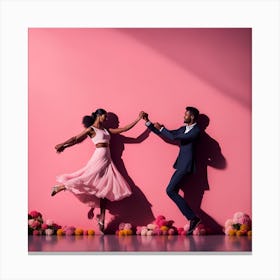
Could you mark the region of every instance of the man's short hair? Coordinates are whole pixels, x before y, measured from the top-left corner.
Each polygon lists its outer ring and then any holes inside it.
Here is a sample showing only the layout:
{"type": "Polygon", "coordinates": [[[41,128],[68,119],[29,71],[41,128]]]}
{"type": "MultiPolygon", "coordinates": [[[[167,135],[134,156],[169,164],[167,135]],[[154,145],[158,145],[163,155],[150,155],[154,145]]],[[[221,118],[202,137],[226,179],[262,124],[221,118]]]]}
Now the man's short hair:
{"type": "Polygon", "coordinates": [[[198,109],[194,107],[189,106],[185,108],[187,109],[186,110],[190,112],[194,117],[194,121],[197,121],[199,114],[199,110],[198,109]]]}

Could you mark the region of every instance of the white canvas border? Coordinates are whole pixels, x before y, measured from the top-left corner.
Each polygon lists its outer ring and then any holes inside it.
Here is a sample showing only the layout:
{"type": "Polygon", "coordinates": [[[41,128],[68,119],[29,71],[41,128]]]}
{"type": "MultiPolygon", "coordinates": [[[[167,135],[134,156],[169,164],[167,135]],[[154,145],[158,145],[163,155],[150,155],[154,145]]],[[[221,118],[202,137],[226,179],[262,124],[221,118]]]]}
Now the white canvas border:
{"type": "Polygon", "coordinates": [[[160,279],[279,279],[279,176],[279,2],[270,0],[221,1],[106,1],[44,1],[6,0],[1,2],[1,205],[1,279],[160,279]],[[28,255],[26,231],[27,199],[27,167],[28,157],[27,118],[28,114],[27,31],[28,27],[253,27],[253,33],[253,200],[253,255],[189,255],[185,256],[169,255],[124,255],[120,256],[108,255],[28,255]]]}

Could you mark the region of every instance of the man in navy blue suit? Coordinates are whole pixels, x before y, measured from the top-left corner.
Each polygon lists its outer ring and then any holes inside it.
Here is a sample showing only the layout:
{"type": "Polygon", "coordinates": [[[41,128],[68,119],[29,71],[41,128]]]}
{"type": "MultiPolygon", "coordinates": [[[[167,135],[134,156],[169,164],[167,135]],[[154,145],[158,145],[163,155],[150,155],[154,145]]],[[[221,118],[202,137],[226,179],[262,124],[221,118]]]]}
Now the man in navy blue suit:
{"type": "Polygon", "coordinates": [[[200,130],[196,123],[199,115],[199,110],[194,107],[186,107],[184,118],[185,125],[176,130],[168,130],[162,125],[158,123],[151,123],[148,117],[148,114],[146,113],[143,118],[146,122],[146,126],[152,131],[157,134],[162,136],[172,141],[174,140],[178,140],[180,144],[179,154],[173,166],[176,170],[171,178],[166,190],[167,194],[175,203],[183,214],[190,222],[190,226],[187,234],[190,235],[192,234],[194,230],[200,222],[200,218],[196,216],[192,209],[190,207],[185,200],[179,193],[180,186],[184,178],[195,171],[195,144],[198,139],[200,134],[200,130]]]}

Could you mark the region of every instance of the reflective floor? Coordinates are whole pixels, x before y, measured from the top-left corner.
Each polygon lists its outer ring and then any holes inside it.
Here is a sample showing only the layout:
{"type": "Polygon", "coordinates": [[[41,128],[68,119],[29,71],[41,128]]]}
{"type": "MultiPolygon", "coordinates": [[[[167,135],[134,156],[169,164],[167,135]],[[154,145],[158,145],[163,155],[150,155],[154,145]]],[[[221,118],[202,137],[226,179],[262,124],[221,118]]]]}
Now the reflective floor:
{"type": "Polygon", "coordinates": [[[131,236],[99,235],[93,236],[28,236],[28,249],[30,253],[39,252],[50,252],[54,253],[61,252],[89,252],[93,253],[106,252],[113,252],[117,253],[122,252],[156,252],[244,252],[251,253],[252,249],[252,238],[247,236],[233,237],[222,235],[194,236],[143,236],[133,235],[131,236]]]}

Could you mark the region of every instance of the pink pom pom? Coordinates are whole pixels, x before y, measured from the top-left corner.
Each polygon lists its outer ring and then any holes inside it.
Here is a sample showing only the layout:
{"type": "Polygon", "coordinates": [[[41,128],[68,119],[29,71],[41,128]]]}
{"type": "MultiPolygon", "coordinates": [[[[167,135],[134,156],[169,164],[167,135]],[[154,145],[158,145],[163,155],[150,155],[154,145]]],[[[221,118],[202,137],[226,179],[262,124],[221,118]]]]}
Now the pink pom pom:
{"type": "Polygon", "coordinates": [[[146,228],[142,228],[141,233],[142,237],[143,236],[147,235],[148,229],[146,228]]]}
{"type": "Polygon", "coordinates": [[[251,226],[251,219],[249,215],[245,214],[240,218],[240,224],[245,224],[249,226],[250,228],[251,226]]]}
{"type": "Polygon", "coordinates": [[[45,223],[43,223],[41,227],[43,230],[47,229],[48,227],[49,226],[45,223]]]}
{"type": "Polygon", "coordinates": [[[162,235],[162,231],[158,228],[157,228],[153,230],[154,235],[159,235],[157,236],[162,235]]]}
{"type": "Polygon", "coordinates": [[[136,235],[140,235],[141,233],[142,227],[141,226],[137,226],[136,229],[136,235]]]}
{"type": "Polygon", "coordinates": [[[123,229],[127,230],[132,229],[132,225],[129,223],[125,223],[125,224],[123,229]]]}
{"type": "Polygon", "coordinates": [[[35,218],[42,217],[42,214],[40,212],[36,211],[32,211],[28,214],[31,216],[33,217],[31,218],[35,218]]]}
{"type": "Polygon", "coordinates": [[[195,229],[193,232],[194,235],[206,235],[206,229],[204,225],[203,224],[199,224],[195,229]]]}
{"type": "Polygon", "coordinates": [[[70,235],[74,235],[76,228],[72,226],[65,226],[63,230],[65,233],[65,235],[69,236],[70,235]]]}
{"type": "Polygon", "coordinates": [[[201,228],[198,227],[196,228],[195,229],[193,232],[194,235],[205,235],[206,233],[206,232],[205,228],[201,227],[201,228]]]}
{"type": "Polygon", "coordinates": [[[33,219],[29,219],[28,222],[28,224],[31,228],[31,226],[35,220],[33,219]]]}
{"type": "Polygon", "coordinates": [[[148,224],[147,227],[149,230],[154,230],[157,226],[158,225],[152,224],[148,224]]]}
{"type": "Polygon", "coordinates": [[[180,233],[185,229],[182,227],[180,227],[177,229],[178,233],[180,233]]]}
{"type": "Polygon", "coordinates": [[[46,229],[45,232],[46,235],[49,236],[54,234],[54,233],[53,229],[46,229]]]}
{"type": "Polygon", "coordinates": [[[175,230],[172,228],[171,227],[168,231],[168,235],[175,235],[175,230]]]}
{"type": "Polygon", "coordinates": [[[199,229],[196,227],[193,232],[193,235],[199,235],[199,229]]]}
{"type": "Polygon", "coordinates": [[[231,219],[227,219],[225,223],[225,228],[229,227],[227,226],[232,226],[233,222],[233,220],[231,219]]]}
{"type": "Polygon", "coordinates": [[[31,225],[31,227],[35,229],[36,228],[40,227],[41,224],[39,224],[41,223],[36,220],[35,219],[31,225]]]}
{"type": "Polygon", "coordinates": [[[119,226],[119,230],[123,230],[125,226],[125,223],[120,223],[119,226]]]}
{"type": "Polygon", "coordinates": [[[249,215],[242,212],[236,212],[233,217],[233,223],[236,224],[245,224],[249,226],[251,226],[251,219],[249,215]]]}
{"type": "Polygon", "coordinates": [[[186,235],[188,233],[186,232],[188,231],[184,230],[180,232],[180,235],[186,235]]]}
{"type": "Polygon", "coordinates": [[[242,212],[236,212],[233,217],[233,223],[235,224],[240,223],[240,219],[243,217],[244,213],[242,212]]]}

